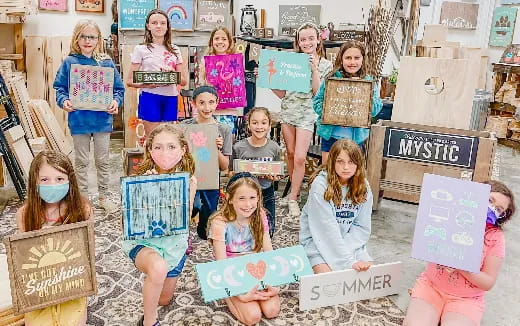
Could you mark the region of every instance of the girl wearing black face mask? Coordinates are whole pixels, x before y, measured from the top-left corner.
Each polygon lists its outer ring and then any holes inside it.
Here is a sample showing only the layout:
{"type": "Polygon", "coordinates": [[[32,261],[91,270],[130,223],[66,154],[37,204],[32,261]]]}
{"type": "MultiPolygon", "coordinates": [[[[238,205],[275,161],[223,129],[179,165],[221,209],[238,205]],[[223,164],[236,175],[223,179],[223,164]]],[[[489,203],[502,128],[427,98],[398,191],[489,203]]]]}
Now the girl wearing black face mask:
{"type": "Polygon", "coordinates": [[[506,185],[497,181],[490,181],[491,189],[488,207],[481,268],[478,274],[430,263],[427,265],[426,269],[418,278],[412,291],[412,296],[403,325],[436,325],[440,320],[442,324],[465,325],[479,325],[484,311],[484,294],[494,286],[496,280],[505,255],[505,246],[502,225],[514,215],[515,211],[514,195],[506,185]]]}

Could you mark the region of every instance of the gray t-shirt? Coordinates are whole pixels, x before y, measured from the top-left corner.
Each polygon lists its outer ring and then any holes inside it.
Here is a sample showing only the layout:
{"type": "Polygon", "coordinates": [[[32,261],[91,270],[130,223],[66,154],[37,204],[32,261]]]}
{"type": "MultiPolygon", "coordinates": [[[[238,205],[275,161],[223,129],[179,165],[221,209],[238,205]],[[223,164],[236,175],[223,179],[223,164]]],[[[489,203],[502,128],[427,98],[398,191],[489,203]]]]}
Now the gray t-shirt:
{"type": "MultiPolygon", "coordinates": [[[[247,138],[239,141],[233,147],[233,159],[255,160],[260,161],[280,161],[280,147],[274,140],[268,139],[265,145],[260,147],[255,147],[250,144],[247,138]]],[[[258,178],[258,180],[263,190],[272,185],[272,181],[264,178],[258,178]]]]}
{"type": "MultiPolygon", "coordinates": [[[[226,125],[222,123],[216,122],[217,124],[219,134],[223,139],[222,155],[231,156],[233,148],[232,139],[231,129],[226,125]]],[[[196,118],[192,118],[181,121],[181,124],[198,124],[196,118]]]]}

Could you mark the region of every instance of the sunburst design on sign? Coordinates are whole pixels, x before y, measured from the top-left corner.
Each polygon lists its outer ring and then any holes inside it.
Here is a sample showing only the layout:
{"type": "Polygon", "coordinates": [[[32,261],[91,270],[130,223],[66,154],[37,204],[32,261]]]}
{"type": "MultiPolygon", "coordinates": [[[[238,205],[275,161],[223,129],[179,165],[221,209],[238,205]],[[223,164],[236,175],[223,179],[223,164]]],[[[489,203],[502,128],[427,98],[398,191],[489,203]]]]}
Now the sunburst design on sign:
{"type": "Polygon", "coordinates": [[[59,240],[55,242],[53,238],[49,238],[46,245],[42,245],[38,248],[35,246],[31,247],[29,250],[32,255],[27,259],[33,263],[22,264],[22,268],[23,270],[39,268],[45,267],[62,263],[81,257],[81,253],[79,251],[75,251],[75,248],[70,246],[71,241],[67,240],[61,244],[59,240]]]}

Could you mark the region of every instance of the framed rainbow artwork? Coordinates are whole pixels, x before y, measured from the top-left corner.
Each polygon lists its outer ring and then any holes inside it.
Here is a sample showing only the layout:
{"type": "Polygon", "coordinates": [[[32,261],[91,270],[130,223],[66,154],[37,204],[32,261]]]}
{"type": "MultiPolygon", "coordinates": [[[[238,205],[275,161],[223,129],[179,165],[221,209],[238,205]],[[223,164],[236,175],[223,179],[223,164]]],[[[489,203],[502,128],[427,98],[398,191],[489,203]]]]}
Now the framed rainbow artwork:
{"type": "Polygon", "coordinates": [[[170,20],[172,29],[177,30],[192,31],[194,28],[194,0],[159,0],[159,9],[164,10],[167,14],[170,20]]]}

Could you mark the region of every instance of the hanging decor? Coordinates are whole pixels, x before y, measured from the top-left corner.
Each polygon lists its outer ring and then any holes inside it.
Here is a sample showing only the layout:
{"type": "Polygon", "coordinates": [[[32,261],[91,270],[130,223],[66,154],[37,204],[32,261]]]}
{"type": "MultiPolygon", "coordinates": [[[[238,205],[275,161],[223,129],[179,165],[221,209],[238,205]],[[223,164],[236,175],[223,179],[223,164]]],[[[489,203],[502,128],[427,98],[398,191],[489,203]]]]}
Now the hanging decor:
{"type": "Polygon", "coordinates": [[[367,74],[376,78],[380,77],[387,53],[390,42],[395,32],[396,21],[395,12],[387,8],[380,6],[372,6],[369,11],[368,22],[368,29],[366,37],[366,50],[367,56],[366,60],[367,74]]]}

